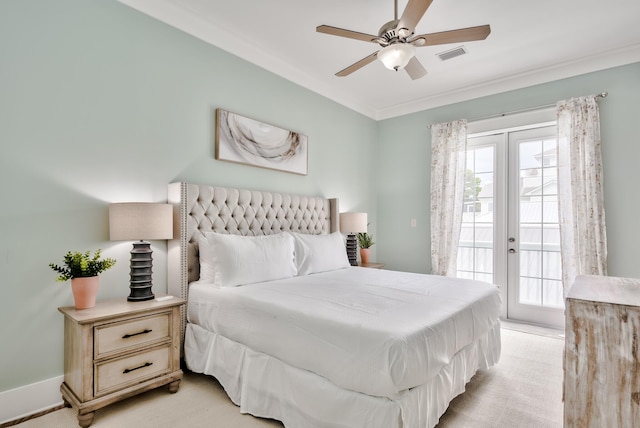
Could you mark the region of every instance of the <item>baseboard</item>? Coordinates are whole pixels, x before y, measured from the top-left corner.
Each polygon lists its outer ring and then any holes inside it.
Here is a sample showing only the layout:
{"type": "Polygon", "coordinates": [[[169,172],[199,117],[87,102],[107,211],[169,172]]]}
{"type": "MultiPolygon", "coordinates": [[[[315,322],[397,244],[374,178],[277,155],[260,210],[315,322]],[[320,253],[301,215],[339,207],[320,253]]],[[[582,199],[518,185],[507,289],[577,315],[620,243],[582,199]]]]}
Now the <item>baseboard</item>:
{"type": "Polygon", "coordinates": [[[35,414],[40,413],[49,409],[62,405],[62,397],[60,391],[60,386],[64,379],[63,376],[53,378],[2,392],[0,392],[0,403],[4,403],[0,407],[0,425],[35,414]]]}

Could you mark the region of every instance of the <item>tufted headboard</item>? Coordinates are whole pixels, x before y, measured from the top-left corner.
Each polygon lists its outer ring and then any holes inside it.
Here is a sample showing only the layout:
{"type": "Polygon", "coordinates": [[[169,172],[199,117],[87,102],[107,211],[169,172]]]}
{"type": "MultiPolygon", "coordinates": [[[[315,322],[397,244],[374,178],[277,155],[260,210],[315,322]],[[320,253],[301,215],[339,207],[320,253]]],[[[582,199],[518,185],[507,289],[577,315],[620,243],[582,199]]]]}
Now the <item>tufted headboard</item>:
{"type": "MultiPolygon", "coordinates": [[[[168,184],[168,202],[174,206],[174,238],[168,242],[168,290],[170,294],[188,300],[188,284],[199,279],[198,237],[205,232],[211,231],[248,236],[266,235],[287,231],[311,234],[325,234],[339,230],[338,200],[326,198],[219,187],[180,182],[168,184]]],[[[186,326],[186,308],[182,307],[181,329],[183,336],[186,326]]]]}

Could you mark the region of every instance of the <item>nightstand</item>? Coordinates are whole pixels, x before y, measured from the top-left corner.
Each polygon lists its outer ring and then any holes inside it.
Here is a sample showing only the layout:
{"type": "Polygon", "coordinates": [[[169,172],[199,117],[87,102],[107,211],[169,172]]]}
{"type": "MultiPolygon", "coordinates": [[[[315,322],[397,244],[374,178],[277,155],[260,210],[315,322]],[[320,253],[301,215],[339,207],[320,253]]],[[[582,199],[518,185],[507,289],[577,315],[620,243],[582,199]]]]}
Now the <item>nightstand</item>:
{"type": "Polygon", "coordinates": [[[359,263],[358,266],[367,268],[382,269],[385,267],[384,263],[378,263],[373,262],[369,263],[365,263],[367,264],[359,263]]]}
{"type": "Polygon", "coordinates": [[[125,298],[99,302],[93,308],[78,310],[73,307],[62,307],[58,309],[64,316],[64,381],[61,386],[62,397],[66,406],[75,408],[78,412],[78,419],[80,427],[89,427],[93,421],[95,411],[112,403],[167,384],[171,393],[177,392],[183,373],[180,369],[180,307],[186,301],[174,297],[163,301],[151,300],[140,302],[128,302],[125,298]]]}

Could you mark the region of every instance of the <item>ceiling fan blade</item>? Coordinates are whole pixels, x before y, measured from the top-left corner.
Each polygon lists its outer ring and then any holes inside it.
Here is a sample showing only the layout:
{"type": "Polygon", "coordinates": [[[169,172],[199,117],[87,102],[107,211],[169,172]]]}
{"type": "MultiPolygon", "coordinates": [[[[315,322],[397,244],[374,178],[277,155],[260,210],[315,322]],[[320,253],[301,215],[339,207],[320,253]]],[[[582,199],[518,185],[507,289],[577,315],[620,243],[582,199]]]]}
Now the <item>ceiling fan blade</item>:
{"type": "Polygon", "coordinates": [[[348,38],[365,41],[366,42],[372,42],[379,37],[377,36],[363,33],[330,26],[325,25],[321,25],[316,28],[316,32],[348,38]]]}
{"type": "Polygon", "coordinates": [[[406,28],[413,32],[416,26],[423,16],[431,4],[433,0],[409,0],[409,1],[399,21],[397,28],[406,28]]]}
{"type": "Polygon", "coordinates": [[[426,69],[422,65],[414,55],[408,63],[404,68],[412,80],[416,80],[420,78],[425,76],[427,73],[426,69]]]}
{"type": "Polygon", "coordinates": [[[421,38],[425,39],[425,44],[414,44],[417,46],[429,46],[452,43],[457,43],[469,41],[483,40],[487,38],[491,31],[490,25],[479,26],[466,28],[441,32],[428,34],[419,35],[414,37],[413,40],[421,38]]]}
{"type": "Polygon", "coordinates": [[[362,59],[342,70],[337,73],[336,72],[336,76],[343,77],[348,75],[373,62],[377,57],[378,52],[377,51],[362,59]]]}

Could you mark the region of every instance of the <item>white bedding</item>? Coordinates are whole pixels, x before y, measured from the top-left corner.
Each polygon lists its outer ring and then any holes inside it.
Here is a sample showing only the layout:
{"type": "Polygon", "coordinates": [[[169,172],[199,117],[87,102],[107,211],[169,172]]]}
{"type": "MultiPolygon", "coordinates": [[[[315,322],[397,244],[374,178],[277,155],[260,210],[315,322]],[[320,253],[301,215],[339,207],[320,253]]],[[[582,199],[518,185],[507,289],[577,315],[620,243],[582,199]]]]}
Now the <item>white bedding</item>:
{"type": "MultiPolygon", "coordinates": [[[[216,334],[245,345],[252,350],[272,356],[294,367],[313,372],[342,388],[374,396],[397,398],[404,391],[429,382],[464,348],[497,328],[500,300],[496,286],[484,282],[391,271],[352,267],[328,272],[230,288],[217,288],[207,283],[192,283],[189,290],[188,315],[190,322],[216,334]]],[[[499,355],[499,340],[493,353],[499,355]]]]}

